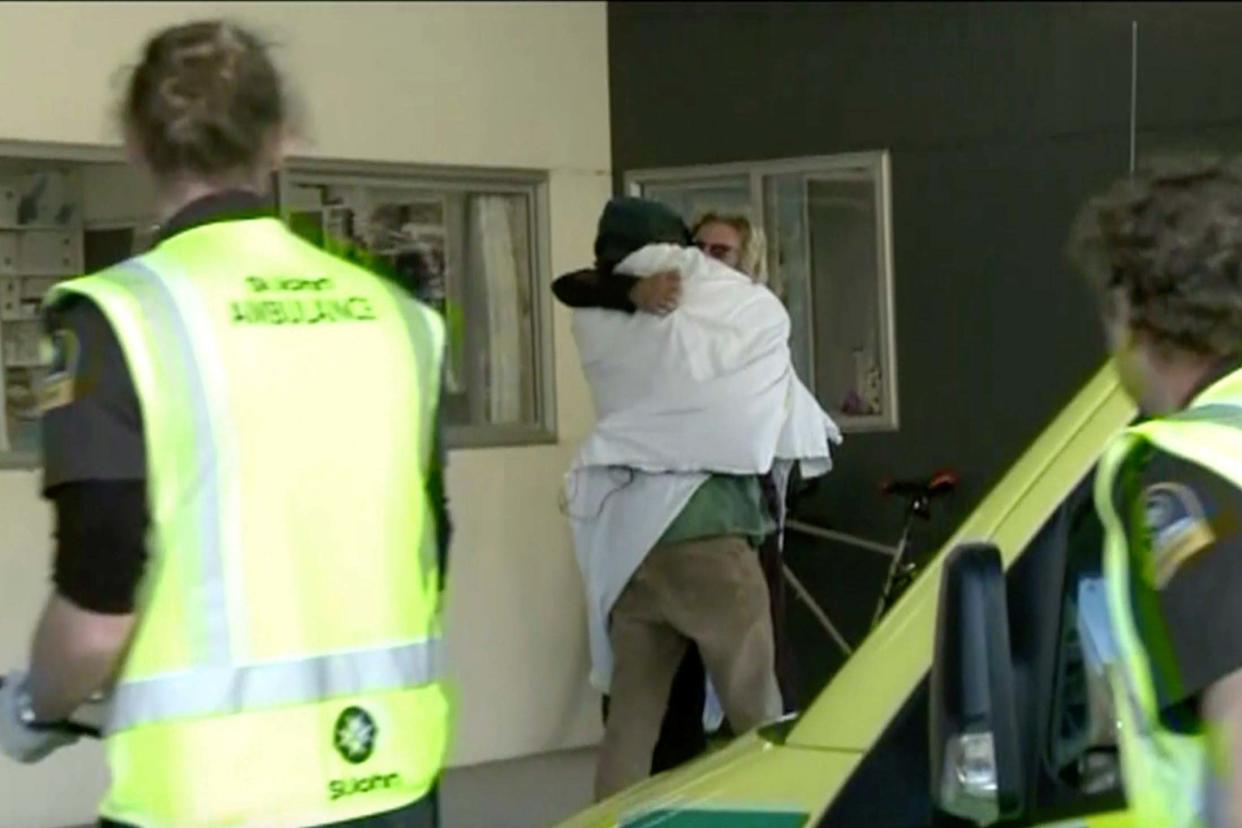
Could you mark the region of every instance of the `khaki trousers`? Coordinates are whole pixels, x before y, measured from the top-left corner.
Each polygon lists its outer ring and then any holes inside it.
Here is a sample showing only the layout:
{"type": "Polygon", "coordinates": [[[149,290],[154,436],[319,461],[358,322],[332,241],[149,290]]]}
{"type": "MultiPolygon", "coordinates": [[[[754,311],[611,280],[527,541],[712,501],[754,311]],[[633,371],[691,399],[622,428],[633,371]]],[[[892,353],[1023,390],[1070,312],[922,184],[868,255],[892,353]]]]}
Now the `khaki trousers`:
{"type": "Polygon", "coordinates": [[[740,734],[781,715],[782,705],[774,667],[774,644],[767,585],[756,552],[743,537],[727,536],[656,546],[636,571],[613,607],[610,619],[610,638],[614,659],[610,707],[595,783],[596,799],[602,799],[647,777],[674,676],[690,641],[696,642],[733,731],[740,734]]]}

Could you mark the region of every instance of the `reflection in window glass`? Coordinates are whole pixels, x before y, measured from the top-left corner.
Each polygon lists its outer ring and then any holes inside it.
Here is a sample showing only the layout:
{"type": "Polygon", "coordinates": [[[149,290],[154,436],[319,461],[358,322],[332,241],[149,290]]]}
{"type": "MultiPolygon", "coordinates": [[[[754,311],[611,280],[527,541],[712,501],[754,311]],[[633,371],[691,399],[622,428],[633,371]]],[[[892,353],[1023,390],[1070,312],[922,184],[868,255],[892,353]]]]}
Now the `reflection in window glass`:
{"type": "Polygon", "coordinates": [[[39,391],[48,370],[52,350],[45,337],[42,308],[45,297],[56,283],[108,267],[137,253],[152,224],[149,212],[152,195],[139,176],[121,162],[74,161],[51,150],[48,158],[0,157],[0,464],[36,467],[41,459],[41,442],[39,391]]]}
{"type": "Polygon", "coordinates": [[[493,193],[430,189],[326,180],[299,175],[289,189],[287,211],[290,227],[311,242],[393,278],[444,316],[448,333],[443,408],[446,423],[452,426],[534,426],[541,415],[537,381],[536,306],[532,236],[532,195],[522,192],[493,193]]]}
{"type": "Polygon", "coordinates": [[[852,417],[875,417],[883,414],[879,298],[874,275],[877,271],[876,224],[873,183],[865,179],[818,177],[805,179],[806,200],[814,290],[813,299],[815,382],[820,397],[835,410],[852,417]]]}
{"type": "Polygon", "coordinates": [[[813,327],[811,263],[805,214],[805,202],[802,175],[772,175],[764,180],[764,213],[768,245],[770,286],[786,305],[791,318],[791,338],[790,345],[795,371],[813,389],[815,380],[812,331],[813,327]]]}

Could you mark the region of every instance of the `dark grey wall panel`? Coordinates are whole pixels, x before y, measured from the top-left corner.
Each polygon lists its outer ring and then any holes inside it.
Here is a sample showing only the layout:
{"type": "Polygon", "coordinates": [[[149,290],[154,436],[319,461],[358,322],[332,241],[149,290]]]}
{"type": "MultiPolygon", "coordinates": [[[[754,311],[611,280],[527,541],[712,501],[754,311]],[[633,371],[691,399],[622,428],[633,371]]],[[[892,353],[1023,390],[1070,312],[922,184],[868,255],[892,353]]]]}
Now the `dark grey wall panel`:
{"type": "MultiPolygon", "coordinates": [[[[1242,10],[1235,4],[1164,4],[614,3],[608,6],[613,159],[618,178],[626,170],[887,148],[892,151],[894,252],[901,431],[850,437],[839,455],[838,469],[801,509],[804,517],[882,538],[894,535],[900,510],[879,500],[875,487],[884,474],[918,474],[944,464],[960,468],[965,484],[923,535],[939,543],[1105,357],[1087,288],[1064,265],[1063,244],[1074,212],[1089,193],[1128,170],[1129,152],[1131,19],[1140,22],[1139,158],[1158,148],[1242,149],[1242,86],[1237,69],[1242,61],[1242,10]]],[[[853,632],[860,632],[882,568],[864,553],[807,545],[791,540],[792,562],[853,632]]],[[[817,686],[835,664],[827,654],[806,664],[807,686],[817,686]]],[[[799,623],[808,651],[829,652],[803,618],[799,623]]]]}

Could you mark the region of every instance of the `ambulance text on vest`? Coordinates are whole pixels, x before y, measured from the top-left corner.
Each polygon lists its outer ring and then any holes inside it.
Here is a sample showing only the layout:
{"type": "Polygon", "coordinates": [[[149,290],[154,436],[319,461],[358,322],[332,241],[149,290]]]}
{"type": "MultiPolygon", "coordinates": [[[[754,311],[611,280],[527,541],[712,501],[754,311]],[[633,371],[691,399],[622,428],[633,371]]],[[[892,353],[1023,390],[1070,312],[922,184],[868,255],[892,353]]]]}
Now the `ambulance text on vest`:
{"type": "Polygon", "coordinates": [[[231,321],[235,324],[268,325],[289,325],[372,321],[376,319],[376,313],[368,298],[356,296],[343,297],[329,295],[333,288],[332,280],[325,278],[263,278],[252,276],[244,280],[252,296],[230,302],[231,321]],[[278,294],[296,294],[291,296],[282,296],[278,294]],[[302,295],[307,292],[314,294],[310,296],[302,295]],[[261,299],[254,294],[263,294],[261,299]]]}

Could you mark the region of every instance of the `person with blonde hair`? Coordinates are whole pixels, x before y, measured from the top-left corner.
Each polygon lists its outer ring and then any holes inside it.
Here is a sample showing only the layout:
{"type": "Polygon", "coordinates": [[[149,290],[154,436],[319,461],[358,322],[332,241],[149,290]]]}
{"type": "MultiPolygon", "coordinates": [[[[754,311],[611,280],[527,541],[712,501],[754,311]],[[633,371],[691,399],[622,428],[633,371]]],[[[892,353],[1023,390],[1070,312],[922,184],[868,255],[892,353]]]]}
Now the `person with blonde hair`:
{"type": "Polygon", "coordinates": [[[768,285],[766,240],[763,230],[752,222],[748,216],[740,213],[721,213],[710,211],[701,216],[694,224],[691,230],[695,246],[711,257],[749,276],[758,284],[768,285]]]}
{"type": "MultiPolygon", "coordinates": [[[[763,230],[743,213],[709,211],[702,214],[690,229],[694,244],[707,255],[750,277],[755,283],[769,286],[766,240],[763,230]]],[[[785,623],[786,599],[782,555],[782,528],[778,525],[776,530],[767,535],[759,548],[760,560],[769,588],[775,647],[777,676],[786,712],[798,709],[798,685],[795,656],[785,623]]],[[[785,514],[776,486],[768,475],[760,479],[765,504],[773,517],[785,514]]],[[[675,708],[694,704],[698,698],[684,694],[673,698],[670,707],[675,708]]],[[[717,704],[712,700],[711,724],[718,727],[722,718],[717,704]]]]}

